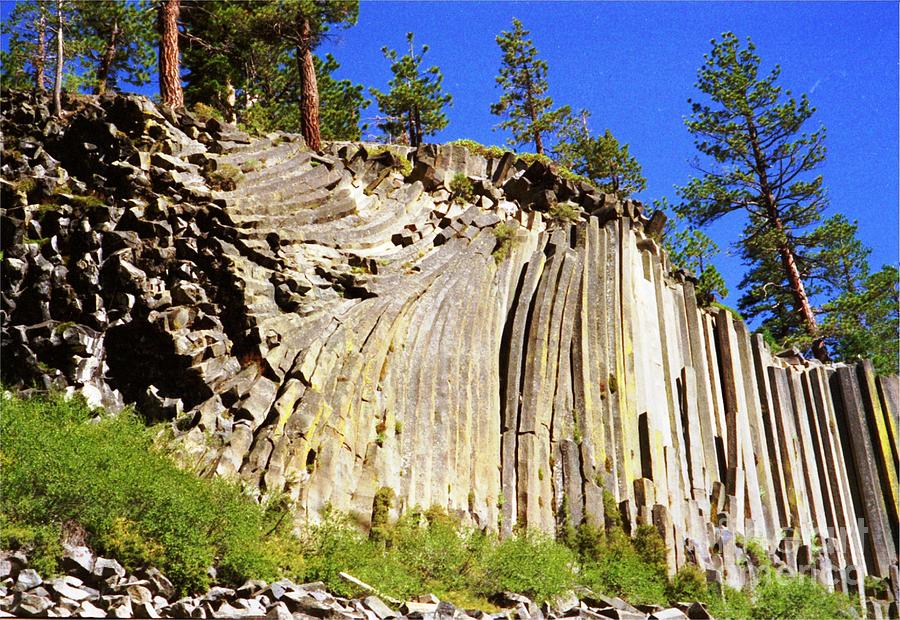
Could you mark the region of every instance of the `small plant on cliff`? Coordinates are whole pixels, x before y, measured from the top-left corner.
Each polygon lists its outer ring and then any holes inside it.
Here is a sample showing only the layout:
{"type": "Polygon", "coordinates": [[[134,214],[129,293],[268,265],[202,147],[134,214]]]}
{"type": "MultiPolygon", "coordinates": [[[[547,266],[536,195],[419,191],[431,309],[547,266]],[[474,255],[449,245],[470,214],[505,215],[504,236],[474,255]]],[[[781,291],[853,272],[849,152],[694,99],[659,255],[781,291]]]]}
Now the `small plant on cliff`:
{"type": "Polygon", "coordinates": [[[494,227],[493,232],[496,239],[496,244],[494,249],[492,255],[498,265],[507,259],[515,243],[515,238],[517,227],[513,222],[501,222],[494,227]]]}
{"type": "Polygon", "coordinates": [[[547,215],[554,220],[565,223],[571,223],[577,221],[580,217],[580,207],[577,205],[570,202],[562,202],[552,205],[547,215]]]}
{"type": "Polygon", "coordinates": [[[471,203],[474,198],[474,189],[471,181],[464,173],[459,172],[454,175],[449,184],[449,188],[453,196],[453,201],[458,204],[471,203]]]}
{"type": "Polygon", "coordinates": [[[231,191],[235,189],[238,181],[242,178],[243,174],[237,166],[227,163],[223,163],[208,174],[208,180],[211,187],[225,191],[231,191]]]}

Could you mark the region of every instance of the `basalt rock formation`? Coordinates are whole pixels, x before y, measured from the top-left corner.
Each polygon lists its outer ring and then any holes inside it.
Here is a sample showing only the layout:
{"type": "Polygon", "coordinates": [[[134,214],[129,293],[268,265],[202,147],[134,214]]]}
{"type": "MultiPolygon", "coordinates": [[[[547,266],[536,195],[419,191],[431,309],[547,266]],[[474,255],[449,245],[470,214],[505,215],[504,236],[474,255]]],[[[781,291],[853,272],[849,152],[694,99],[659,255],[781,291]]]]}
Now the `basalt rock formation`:
{"type": "Polygon", "coordinates": [[[520,527],[552,531],[566,522],[599,524],[618,510],[627,528],[653,523],[668,542],[670,568],[696,562],[715,580],[738,586],[752,576],[748,539],[761,542],[779,567],[808,572],[832,588],[863,595],[862,574],[888,579],[889,601],[898,595],[898,377],[876,378],[870,363],[823,365],[788,352],[775,354],[727,310],[697,307],[692,276],[672,265],[659,243],[663,214],[646,215],[642,206],[563,177],[551,166],[506,155],[487,158],[460,146],[386,147],[342,142],[312,153],[295,134],[250,137],[231,126],[157,108],[142,98],[118,96],[69,103],[77,109],[64,124],[51,118],[42,102],[7,94],[3,100],[2,325],[4,382],[70,389],[114,410],[133,402],[150,418],[169,420],[183,459],[201,471],[241,480],[261,495],[285,491],[296,504],[298,522],[317,519],[328,505],[368,520],[379,489],[392,490],[395,510],[438,505],[474,524],[507,534],[520,527]]]}

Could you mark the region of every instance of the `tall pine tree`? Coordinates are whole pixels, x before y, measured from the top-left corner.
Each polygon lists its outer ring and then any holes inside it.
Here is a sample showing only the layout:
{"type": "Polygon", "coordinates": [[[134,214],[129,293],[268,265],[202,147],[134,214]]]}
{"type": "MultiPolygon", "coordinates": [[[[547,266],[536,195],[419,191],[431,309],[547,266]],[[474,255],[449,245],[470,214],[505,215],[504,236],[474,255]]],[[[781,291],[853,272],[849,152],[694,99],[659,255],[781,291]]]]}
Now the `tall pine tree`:
{"type": "MultiPolygon", "coordinates": [[[[251,129],[263,132],[278,130],[302,132],[302,119],[297,102],[301,99],[300,75],[297,70],[296,50],[266,35],[266,25],[272,19],[265,1],[249,3],[237,0],[192,1],[184,3],[182,14],[186,29],[184,52],[184,64],[187,71],[185,97],[189,105],[201,103],[215,107],[229,120],[241,122],[251,129]]],[[[323,59],[314,55],[313,60],[319,97],[320,137],[326,140],[359,140],[361,110],[368,103],[363,95],[363,87],[344,80],[334,79],[333,74],[340,66],[330,54],[323,59]]]]}
{"type": "Polygon", "coordinates": [[[452,103],[451,95],[444,93],[442,87],[443,76],[436,65],[423,70],[421,66],[429,46],[423,45],[419,53],[415,52],[413,32],[407,32],[408,52],[400,57],[396,51],[385,47],[381,50],[390,63],[393,76],[389,83],[390,90],[386,93],[373,88],[369,91],[377,99],[379,109],[388,117],[379,126],[392,140],[405,134],[410,145],[415,147],[421,144],[424,137],[435,133],[445,127],[448,121],[444,108],[452,103]]]}
{"type": "Polygon", "coordinates": [[[513,18],[513,31],[504,31],[495,39],[503,52],[500,74],[495,81],[504,90],[499,102],[491,105],[491,113],[507,118],[496,127],[511,132],[512,136],[506,143],[514,147],[532,142],[537,154],[544,154],[546,134],[556,132],[570,112],[568,105],[553,111],[553,102],[548,93],[547,63],[537,57],[537,51],[520,20],[513,18]]]}
{"type": "Polygon", "coordinates": [[[776,84],[781,70],[778,66],[763,78],[759,73],[760,60],[751,41],[743,49],[734,33],[725,33],[720,41],[712,40],[712,50],[699,70],[697,87],[708,97],[705,102],[691,101],[692,113],[685,123],[695,138],[695,147],[708,158],[706,165],[697,165],[701,174],[679,190],[684,200],[679,214],[697,226],[705,226],[732,212],[743,212],[747,218],[744,236],[738,243],[749,263],[770,263],[774,255],[788,284],[791,306],[801,319],[804,331],[812,340],[812,351],[818,359],[827,360],[829,355],[822,339],[796,253],[798,240],[810,226],[818,222],[826,202],[821,176],[811,174],[825,158],[824,128],[808,134],[800,130],[814,112],[805,95],[798,101],[776,84]]]}

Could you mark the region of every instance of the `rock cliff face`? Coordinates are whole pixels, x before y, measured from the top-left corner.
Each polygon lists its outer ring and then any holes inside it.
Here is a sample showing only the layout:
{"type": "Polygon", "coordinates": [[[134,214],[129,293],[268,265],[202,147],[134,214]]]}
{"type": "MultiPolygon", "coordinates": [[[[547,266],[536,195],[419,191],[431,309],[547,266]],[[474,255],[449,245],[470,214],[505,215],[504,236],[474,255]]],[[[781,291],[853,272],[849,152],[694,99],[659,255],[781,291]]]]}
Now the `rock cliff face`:
{"type": "Polygon", "coordinates": [[[220,123],[157,110],[145,100],[123,96],[83,101],[65,125],[52,120],[41,102],[6,95],[3,103],[2,322],[4,382],[73,389],[113,409],[134,402],[153,418],[170,420],[183,459],[201,471],[241,480],[260,494],[286,492],[296,501],[298,521],[318,519],[327,505],[369,519],[378,489],[392,489],[397,510],[438,505],[478,525],[509,533],[520,526],[551,531],[568,521],[602,524],[605,510],[619,510],[627,527],[653,523],[669,543],[671,569],[695,561],[717,579],[740,586],[752,572],[745,539],[758,539],[789,571],[804,570],[839,589],[859,594],[863,575],[889,577],[897,589],[898,377],[875,378],[871,364],[825,366],[789,354],[775,355],[727,311],[698,308],[690,275],[675,269],[657,243],[663,219],[645,217],[640,203],[618,200],[510,155],[488,159],[458,146],[377,149],[372,145],[332,144],[325,153],[310,152],[298,136],[279,134],[255,139],[220,123]],[[450,194],[450,180],[461,173],[473,191],[450,194]]]}

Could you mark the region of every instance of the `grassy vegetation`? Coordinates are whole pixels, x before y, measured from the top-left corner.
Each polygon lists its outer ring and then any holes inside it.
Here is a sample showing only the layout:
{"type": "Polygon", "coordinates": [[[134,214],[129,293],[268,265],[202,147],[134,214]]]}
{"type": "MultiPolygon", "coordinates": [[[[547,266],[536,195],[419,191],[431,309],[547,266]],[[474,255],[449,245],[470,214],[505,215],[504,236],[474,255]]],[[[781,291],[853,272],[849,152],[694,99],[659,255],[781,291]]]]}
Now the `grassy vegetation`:
{"type": "Polygon", "coordinates": [[[561,202],[551,206],[548,215],[553,219],[565,223],[571,223],[577,221],[580,216],[580,207],[577,205],[570,202],[561,202]]]}
{"type": "Polygon", "coordinates": [[[512,222],[502,222],[493,227],[493,232],[496,239],[496,246],[492,253],[493,258],[498,265],[507,259],[515,243],[515,237],[517,228],[512,222]]]}
{"type": "Polygon", "coordinates": [[[224,117],[221,111],[213,106],[201,102],[197,102],[193,107],[191,111],[199,120],[204,121],[213,118],[221,122],[224,122],[224,117]]]}
{"type": "MultiPolygon", "coordinates": [[[[299,535],[291,534],[283,500],[261,507],[225,481],[201,479],[179,468],[153,445],[158,429],[148,427],[131,411],[114,417],[98,417],[81,402],[53,398],[24,400],[3,396],[0,429],[3,439],[0,451],[0,548],[27,549],[34,565],[44,577],[57,573],[63,540],[88,543],[97,553],[117,558],[132,570],[147,564],[161,568],[183,593],[201,591],[211,585],[207,567],[216,566],[219,584],[237,585],[250,578],[323,581],[333,593],[348,596],[363,594],[338,575],[345,571],[398,599],[431,592],[462,607],[493,610],[487,598],[500,591],[516,591],[543,602],[578,585],[634,603],[670,604],[679,601],[705,601],[716,618],[776,618],[847,617],[854,606],[847,597],[830,593],[807,577],[783,578],[765,564],[754,591],[725,590],[722,595],[712,593],[700,569],[685,566],[670,581],[666,574],[666,548],[655,528],[642,525],[631,539],[625,534],[614,497],[604,494],[605,527],[565,527],[556,540],[541,534],[523,534],[501,541],[495,535],[463,526],[439,509],[409,511],[396,523],[390,523],[395,492],[384,486],[376,492],[370,534],[362,533],[353,517],[328,511],[322,523],[306,527],[299,535]]],[[[749,554],[762,553],[749,542],[740,543],[749,554]]]]}
{"type": "Polygon", "coordinates": [[[744,321],[744,319],[740,313],[736,309],[719,302],[715,301],[710,304],[710,308],[719,308],[727,310],[731,314],[735,320],[744,321]]]}
{"type": "MultiPolygon", "coordinates": [[[[404,156],[394,153],[398,163],[395,167],[404,177],[409,176],[412,172],[412,164],[411,160],[404,156]]],[[[368,158],[372,158],[387,152],[394,152],[391,148],[385,145],[386,146],[367,147],[368,158]]]]}
{"type": "Polygon", "coordinates": [[[154,432],[131,412],[114,417],[94,418],[84,403],[57,398],[24,400],[9,398],[2,400],[0,461],[3,493],[0,499],[0,545],[4,548],[30,548],[35,564],[47,574],[56,572],[60,540],[70,536],[72,531],[84,531],[87,543],[100,553],[117,558],[132,569],[142,565],[157,565],[184,592],[205,589],[210,583],[207,568],[216,565],[221,580],[237,584],[250,577],[274,579],[281,575],[303,576],[299,543],[284,530],[285,519],[276,527],[281,515],[276,504],[260,508],[235,487],[220,480],[204,480],[178,468],[172,460],[152,447],[154,432]]]}
{"type": "Polygon", "coordinates": [[[214,170],[208,174],[208,181],[212,187],[226,191],[231,191],[235,189],[238,182],[243,176],[240,168],[232,164],[222,163],[214,170]]]}

